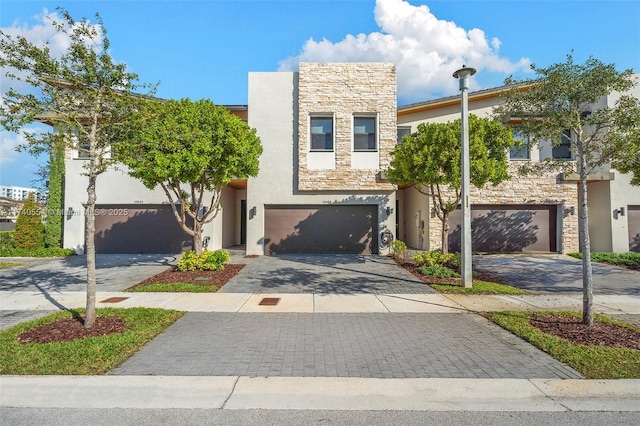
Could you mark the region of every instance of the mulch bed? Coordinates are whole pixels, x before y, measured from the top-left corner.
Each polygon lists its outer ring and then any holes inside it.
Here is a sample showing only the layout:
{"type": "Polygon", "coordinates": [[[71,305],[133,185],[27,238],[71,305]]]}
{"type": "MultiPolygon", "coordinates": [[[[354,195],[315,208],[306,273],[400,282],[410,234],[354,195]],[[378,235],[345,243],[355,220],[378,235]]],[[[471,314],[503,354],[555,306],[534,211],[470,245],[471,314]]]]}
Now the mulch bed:
{"type": "Polygon", "coordinates": [[[97,316],[94,325],[90,328],[84,328],[84,317],[79,317],[62,319],[51,323],[45,324],[24,332],[17,336],[18,341],[23,344],[32,343],[36,343],[65,342],[88,337],[95,337],[108,335],[122,332],[127,329],[124,319],[116,316],[97,316]]]}
{"type": "Polygon", "coordinates": [[[175,283],[180,282],[198,285],[214,285],[219,288],[223,286],[241,270],[246,265],[240,264],[225,264],[223,271],[191,271],[181,272],[176,270],[174,266],[158,274],[144,280],[129,288],[134,288],[157,283],[175,283]]]}
{"type": "Polygon", "coordinates": [[[581,318],[561,315],[548,314],[544,315],[532,315],[529,320],[530,324],[537,329],[541,331],[569,341],[576,344],[640,350],[640,332],[615,325],[602,322],[594,319],[594,324],[590,327],[582,323],[581,318]]]}
{"type": "MultiPolygon", "coordinates": [[[[599,346],[640,350],[640,332],[619,326],[594,320],[594,324],[591,328],[583,324],[581,318],[559,315],[549,314],[547,315],[535,315],[530,318],[530,324],[541,331],[569,341],[575,344],[599,346]]],[[[404,262],[400,259],[393,258],[399,265],[417,277],[426,284],[444,284],[461,285],[461,280],[457,278],[442,279],[426,276],[419,273],[419,268],[411,262],[404,262]]],[[[474,280],[479,280],[507,284],[491,274],[487,273],[474,271],[474,280]]]]}
{"type": "MultiPolygon", "coordinates": [[[[424,275],[419,272],[419,268],[412,262],[403,261],[392,256],[392,257],[397,264],[407,270],[426,284],[442,284],[461,285],[461,278],[436,278],[424,275]]],[[[504,281],[488,273],[475,271],[473,273],[473,279],[483,281],[506,284],[504,281]]]]}

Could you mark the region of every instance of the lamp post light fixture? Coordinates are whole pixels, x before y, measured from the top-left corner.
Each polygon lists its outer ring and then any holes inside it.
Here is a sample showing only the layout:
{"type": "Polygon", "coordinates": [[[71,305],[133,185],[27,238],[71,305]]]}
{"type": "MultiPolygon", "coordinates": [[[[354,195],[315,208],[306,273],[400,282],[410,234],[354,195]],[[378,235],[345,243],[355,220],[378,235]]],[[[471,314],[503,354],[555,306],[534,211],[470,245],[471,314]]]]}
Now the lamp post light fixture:
{"type": "Polygon", "coordinates": [[[472,288],[472,252],[471,229],[471,216],[469,188],[470,184],[469,132],[468,117],[468,100],[469,78],[476,73],[476,69],[464,66],[455,72],[452,77],[459,79],[461,95],[461,123],[462,131],[461,168],[462,174],[461,203],[462,216],[461,233],[461,272],[463,285],[468,288],[472,288]]]}

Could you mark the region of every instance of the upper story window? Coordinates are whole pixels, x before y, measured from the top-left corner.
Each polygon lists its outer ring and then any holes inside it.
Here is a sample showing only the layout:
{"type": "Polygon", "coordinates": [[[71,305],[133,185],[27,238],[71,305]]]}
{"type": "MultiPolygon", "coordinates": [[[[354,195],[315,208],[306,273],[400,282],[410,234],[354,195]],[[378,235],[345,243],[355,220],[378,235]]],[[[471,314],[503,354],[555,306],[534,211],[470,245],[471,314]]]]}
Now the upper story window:
{"type": "Polygon", "coordinates": [[[565,129],[562,134],[562,136],[560,145],[552,147],[552,157],[555,159],[572,159],[571,146],[571,132],[569,129],[565,129]]]}
{"type": "Polygon", "coordinates": [[[397,143],[398,145],[402,144],[402,140],[404,136],[412,134],[411,133],[411,128],[409,127],[398,127],[397,130],[397,143]]]}
{"type": "Polygon", "coordinates": [[[510,149],[510,159],[515,160],[526,160],[530,159],[529,137],[521,132],[516,130],[514,133],[513,137],[517,144],[510,149]]]}
{"type": "Polygon", "coordinates": [[[354,118],[353,137],[354,151],[377,151],[377,121],[375,116],[355,116],[354,118]]]}
{"type": "Polygon", "coordinates": [[[89,151],[89,144],[87,143],[78,143],[77,146],[77,159],[86,159],[90,158],[89,151]]]}
{"type": "Polygon", "coordinates": [[[333,151],[334,141],[334,133],[333,116],[310,116],[310,151],[333,151]]]}

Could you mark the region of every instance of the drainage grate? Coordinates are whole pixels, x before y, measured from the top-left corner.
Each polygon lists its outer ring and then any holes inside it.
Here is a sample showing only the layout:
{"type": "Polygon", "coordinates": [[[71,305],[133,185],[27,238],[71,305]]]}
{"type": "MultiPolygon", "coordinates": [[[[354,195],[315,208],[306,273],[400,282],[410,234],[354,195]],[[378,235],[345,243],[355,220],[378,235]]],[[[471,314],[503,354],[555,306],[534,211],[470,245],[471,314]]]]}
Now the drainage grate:
{"type": "Polygon", "coordinates": [[[268,306],[273,306],[277,305],[280,300],[280,298],[263,298],[259,303],[259,305],[268,306]]]}
{"type": "Polygon", "coordinates": [[[129,298],[130,297],[111,297],[101,301],[100,303],[118,303],[129,298]]]}

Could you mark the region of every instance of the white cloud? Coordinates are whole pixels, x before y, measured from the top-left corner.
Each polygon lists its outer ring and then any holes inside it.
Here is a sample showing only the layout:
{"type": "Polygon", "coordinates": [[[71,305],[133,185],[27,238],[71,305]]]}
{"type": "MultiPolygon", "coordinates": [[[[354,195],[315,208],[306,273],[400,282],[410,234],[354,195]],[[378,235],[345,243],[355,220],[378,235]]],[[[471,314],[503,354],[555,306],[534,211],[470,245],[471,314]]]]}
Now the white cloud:
{"type": "MultiPolygon", "coordinates": [[[[51,57],[60,58],[68,49],[71,43],[68,35],[57,30],[53,23],[60,23],[64,22],[64,18],[58,15],[57,12],[50,12],[45,8],[41,13],[32,17],[33,23],[21,23],[15,20],[11,26],[0,28],[3,33],[13,38],[19,37],[23,37],[33,44],[40,47],[48,45],[51,57]]],[[[29,90],[30,86],[22,81],[12,80],[4,78],[7,68],[0,68],[2,79],[0,79],[0,92],[5,93],[10,86],[19,91],[29,90]]],[[[87,39],[86,42],[96,46],[100,45],[102,38],[100,31],[97,31],[97,37],[93,40],[87,39]]],[[[17,72],[17,76],[23,76],[23,73],[17,72]]],[[[95,30],[99,30],[98,26],[94,25],[95,30]]]]}
{"type": "Polygon", "coordinates": [[[22,133],[17,134],[12,132],[0,131],[0,167],[9,163],[14,162],[18,155],[16,148],[20,145],[26,143],[26,141],[22,133]]]}
{"type": "MultiPolygon", "coordinates": [[[[451,74],[466,63],[480,71],[499,73],[506,76],[517,71],[527,71],[531,61],[526,57],[513,62],[499,54],[500,40],[494,37],[489,41],[484,31],[477,28],[467,30],[458,26],[455,22],[438,19],[426,5],[415,6],[404,0],[376,0],[375,19],[381,31],[368,34],[346,35],[344,39],[335,43],[325,39],[318,41],[310,39],[305,42],[299,55],[281,61],[279,69],[283,71],[296,70],[299,62],[379,61],[392,62],[397,64],[398,96],[403,101],[420,101],[435,96],[456,94],[459,86],[451,74]]],[[[477,81],[472,78],[472,89],[479,89],[477,81]]]]}

